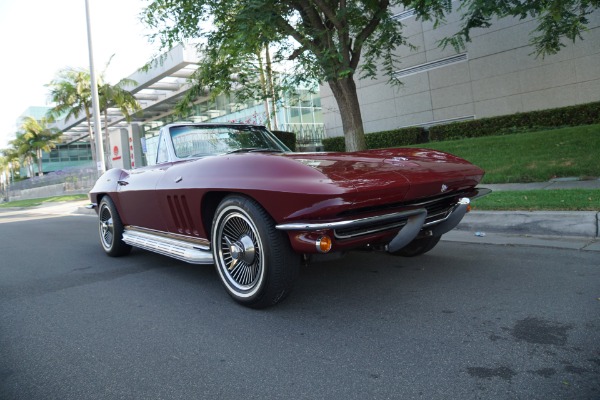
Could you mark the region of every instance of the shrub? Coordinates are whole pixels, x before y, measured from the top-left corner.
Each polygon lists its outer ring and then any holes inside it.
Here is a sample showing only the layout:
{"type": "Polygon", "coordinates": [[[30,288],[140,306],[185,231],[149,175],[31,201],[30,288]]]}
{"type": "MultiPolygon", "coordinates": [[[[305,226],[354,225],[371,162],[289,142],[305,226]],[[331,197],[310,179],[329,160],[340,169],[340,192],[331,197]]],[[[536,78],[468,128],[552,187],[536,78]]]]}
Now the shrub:
{"type": "Polygon", "coordinates": [[[367,147],[369,149],[387,148],[403,146],[413,144],[422,143],[425,132],[424,128],[418,127],[411,127],[407,128],[403,128],[394,130],[371,133],[365,135],[367,147]]]}
{"type": "Polygon", "coordinates": [[[344,136],[340,136],[336,137],[326,138],[322,140],[323,146],[325,151],[330,152],[344,152],[345,150],[345,140],[344,136]]]}
{"type": "MultiPolygon", "coordinates": [[[[371,133],[365,135],[366,144],[368,149],[372,149],[396,147],[413,144],[422,143],[426,141],[426,133],[423,127],[409,127],[386,131],[371,133]]],[[[324,151],[341,152],[345,151],[345,145],[344,136],[329,138],[323,140],[324,151]]]]}
{"type": "Polygon", "coordinates": [[[541,128],[586,125],[600,123],[600,102],[587,104],[515,114],[458,122],[442,125],[433,126],[429,128],[429,140],[437,141],[494,135],[498,135],[535,130],[541,128]]]}
{"type": "Polygon", "coordinates": [[[293,132],[281,131],[271,131],[275,136],[287,146],[290,150],[295,151],[296,151],[296,136],[293,132]]]}

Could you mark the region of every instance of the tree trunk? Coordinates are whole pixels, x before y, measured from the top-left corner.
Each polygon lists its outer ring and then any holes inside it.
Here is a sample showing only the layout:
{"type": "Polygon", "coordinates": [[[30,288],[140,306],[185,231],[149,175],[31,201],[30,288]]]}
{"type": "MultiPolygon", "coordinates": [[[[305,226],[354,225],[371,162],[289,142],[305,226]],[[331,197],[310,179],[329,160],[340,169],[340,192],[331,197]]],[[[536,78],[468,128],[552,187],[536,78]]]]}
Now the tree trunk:
{"type": "Polygon", "coordinates": [[[43,176],[43,169],[42,155],[43,157],[42,151],[43,150],[39,149],[37,151],[38,170],[38,176],[43,176]]]}
{"type": "Polygon", "coordinates": [[[346,77],[337,80],[327,81],[337,102],[340,113],[345,139],[346,151],[359,151],[366,150],[366,145],[362,118],[357,93],[356,86],[352,74],[346,77]]]}
{"type": "Polygon", "coordinates": [[[261,87],[263,98],[266,117],[266,127],[271,131],[270,112],[268,100],[266,80],[264,69],[261,52],[258,51],[257,55],[259,66],[259,74],[261,87]]]}
{"type": "Polygon", "coordinates": [[[265,46],[266,71],[267,79],[267,83],[272,103],[272,109],[271,107],[273,122],[273,129],[278,131],[277,110],[276,105],[277,97],[274,84],[272,66],[268,42],[265,46]]]}
{"type": "Polygon", "coordinates": [[[29,177],[32,178],[36,175],[35,174],[33,166],[34,160],[33,162],[33,157],[29,156],[27,158],[28,169],[29,177]]]}

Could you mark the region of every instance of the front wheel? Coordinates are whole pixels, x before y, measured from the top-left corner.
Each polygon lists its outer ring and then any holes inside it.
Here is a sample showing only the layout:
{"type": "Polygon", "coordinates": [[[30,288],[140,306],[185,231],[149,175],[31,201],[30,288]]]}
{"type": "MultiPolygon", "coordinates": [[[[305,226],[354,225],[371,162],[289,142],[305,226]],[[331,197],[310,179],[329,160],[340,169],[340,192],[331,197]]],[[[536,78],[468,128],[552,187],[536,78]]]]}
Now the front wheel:
{"type": "Polygon", "coordinates": [[[232,298],[241,304],[255,308],[264,308],[275,304],[284,299],[291,291],[299,270],[300,258],[293,252],[285,234],[275,229],[275,225],[272,219],[260,205],[251,199],[240,196],[229,196],[222,201],[214,216],[211,233],[213,254],[217,270],[226,290],[232,298]]]}
{"type": "Polygon", "coordinates": [[[113,201],[107,195],[100,201],[99,208],[98,217],[100,241],[105,252],[110,256],[116,257],[128,254],[131,250],[131,246],[122,241],[124,228],[121,220],[113,201]]]}
{"type": "Polygon", "coordinates": [[[391,254],[401,256],[408,257],[412,257],[416,256],[421,255],[433,249],[437,245],[441,238],[441,234],[437,236],[431,236],[415,239],[407,245],[401,249],[395,252],[391,252],[391,254]]]}

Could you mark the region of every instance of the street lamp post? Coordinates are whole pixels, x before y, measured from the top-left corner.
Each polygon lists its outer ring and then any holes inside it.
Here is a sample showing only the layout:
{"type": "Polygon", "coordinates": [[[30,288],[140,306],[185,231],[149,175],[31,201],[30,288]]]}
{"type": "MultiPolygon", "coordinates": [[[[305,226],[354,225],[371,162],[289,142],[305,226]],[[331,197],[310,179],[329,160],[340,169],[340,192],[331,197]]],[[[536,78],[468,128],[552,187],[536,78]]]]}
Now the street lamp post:
{"type": "Polygon", "coordinates": [[[92,38],[90,18],[89,7],[89,0],[85,0],[86,17],[87,27],[90,73],[91,82],[92,100],[95,140],[97,153],[97,168],[100,173],[104,173],[106,169],[104,155],[104,148],[102,138],[102,133],[100,124],[101,120],[99,105],[97,79],[96,81],[93,55],[92,38]]]}

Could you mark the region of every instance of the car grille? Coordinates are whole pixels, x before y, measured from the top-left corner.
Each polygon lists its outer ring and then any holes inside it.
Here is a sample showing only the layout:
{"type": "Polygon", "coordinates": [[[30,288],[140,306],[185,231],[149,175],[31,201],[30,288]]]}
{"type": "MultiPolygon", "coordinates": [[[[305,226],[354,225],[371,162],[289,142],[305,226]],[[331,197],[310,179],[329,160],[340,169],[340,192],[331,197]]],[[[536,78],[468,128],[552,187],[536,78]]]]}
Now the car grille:
{"type": "MultiPolygon", "coordinates": [[[[424,226],[430,226],[445,220],[451,213],[456,204],[457,194],[453,195],[425,201],[417,201],[403,204],[397,206],[407,210],[423,208],[427,210],[427,216],[425,220],[424,226]]],[[[334,229],[334,236],[339,239],[347,239],[385,231],[398,230],[406,224],[408,217],[399,217],[395,219],[387,219],[383,221],[378,221],[362,225],[357,227],[343,228],[334,229]]],[[[390,206],[384,206],[381,210],[389,210],[390,206]]],[[[371,209],[368,211],[372,212],[375,210],[371,209]]]]}
{"type": "Polygon", "coordinates": [[[335,229],[334,232],[335,237],[339,239],[345,239],[380,232],[394,229],[398,230],[405,225],[407,221],[407,217],[405,217],[398,221],[394,221],[376,222],[360,226],[359,227],[335,229]]]}
{"type": "Polygon", "coordinates": [[[430,204],[426,205],[425,207],[427,210],[427,216],[425,221],[425,225],[431,225],[437,222],[439,222],[447,218],[450,214],[456,203],[455,201],[440,200],[440,201],[430,204]]]}

